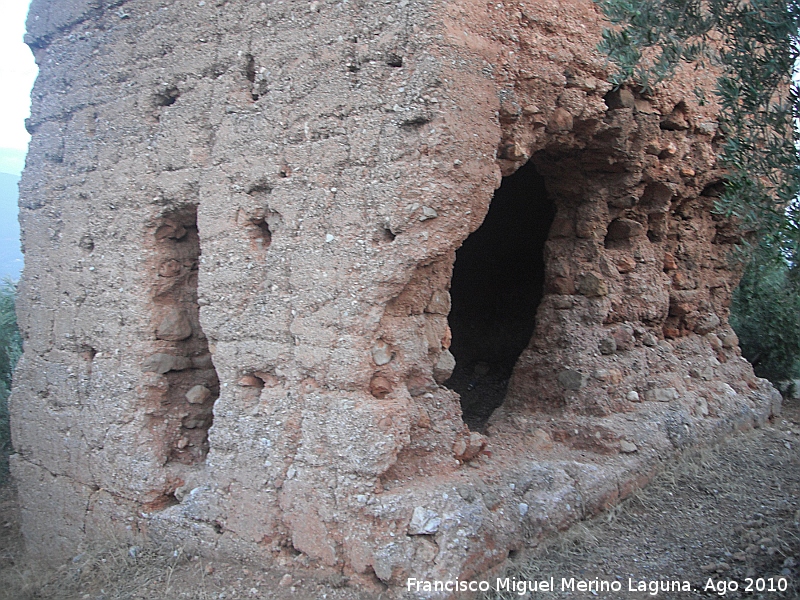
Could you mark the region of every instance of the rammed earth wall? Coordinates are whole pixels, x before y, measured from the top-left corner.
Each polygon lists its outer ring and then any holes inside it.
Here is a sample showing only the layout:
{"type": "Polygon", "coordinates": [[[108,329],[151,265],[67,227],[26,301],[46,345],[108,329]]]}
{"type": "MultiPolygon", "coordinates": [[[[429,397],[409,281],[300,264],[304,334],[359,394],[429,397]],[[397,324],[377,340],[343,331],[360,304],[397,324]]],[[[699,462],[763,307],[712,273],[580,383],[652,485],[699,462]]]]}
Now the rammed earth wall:
{"type": "MultiPolygon", "coordinates": [[[[402,588],[407,577],[430,580],[476,577],[501,563],[510,552],[613,504],[651,476],[662,459],[688,446],[762,423],[779,409],[780,397],[741,357],[727,317],[737,273],[728,256],[737,231],[710,213],[723,176],[716,164],[716,106],[700,106],[693,89],[712,89],[708,72],[685,74],[651,97],[609,88],[607,65],[595,49],[602,24],[590,0],[530,2],[149,0],[33,0],[26,37],[42,70],[33,92],[30,153],[20,189],[25,262],[18,307],[25,348],[12,395],[13,469],[23,506],[25,536],[31,553],[54,560],[74,555],[85,544],[114,535],[166,537],[202,551],[321,567],[345,573],[356,585],[402,588]],[[521,288],[505,265],[488,269],[505,273],[494,313],[468,305],[489,283],[456,298],[449,293],[456,251],[485,218],[497,186],[506,181],[540,239],[534,260],[521,288]],[[471,312],[497,317],[467,352],[470,321],[449,327],[448,316],[471,312]],[[482,388],[504,404],[471,408],[468,429],[454,388],[480,405],[482,388]],[[524,166],[528,184],[514,184],[510,176],[524,166]],[[525,203],[547,203],[541,213],[526,212],[525,203]]],[[[509,218],[508,240],[524,239],[526,230],[509,218]]]]}

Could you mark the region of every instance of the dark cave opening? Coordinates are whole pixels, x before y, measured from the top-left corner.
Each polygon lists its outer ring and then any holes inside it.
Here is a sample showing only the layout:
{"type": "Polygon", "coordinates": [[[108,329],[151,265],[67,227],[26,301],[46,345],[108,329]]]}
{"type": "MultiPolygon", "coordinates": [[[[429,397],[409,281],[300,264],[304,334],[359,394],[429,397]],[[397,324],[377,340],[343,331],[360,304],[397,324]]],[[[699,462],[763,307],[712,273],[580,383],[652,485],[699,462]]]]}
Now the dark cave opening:
{"type": "Polygon", "coordinates": [[[513,368],[520,354],[527,346],[534,332],[536,311],[543,294],[544,276],[544,247],[555,213],[554,203],[548,196],[543,179],[531,161],[504,179],[495,193],[483,224],[467,238],[456,254],[450,292],[452,301],[449,323],[452,333],[451,351],[456,359],[456,366],[452,376],[444,385],[460,394],[464,422],[474,430],[482,428],[495,409],[502,404],[513,368]]]}

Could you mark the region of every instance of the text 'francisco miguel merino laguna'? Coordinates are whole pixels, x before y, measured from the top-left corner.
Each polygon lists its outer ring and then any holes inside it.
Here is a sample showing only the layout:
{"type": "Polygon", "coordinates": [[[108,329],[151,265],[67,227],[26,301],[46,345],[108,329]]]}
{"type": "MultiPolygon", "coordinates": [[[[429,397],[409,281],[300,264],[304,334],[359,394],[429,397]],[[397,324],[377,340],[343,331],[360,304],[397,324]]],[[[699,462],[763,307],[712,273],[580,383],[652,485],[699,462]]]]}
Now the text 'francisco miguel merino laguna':
{"type": "MultiPolygon", "coordinates": [[[[491,590],[513,592],[521,596],[529,592],[551,592],[556,591],[554,576],[544,580],[527,580],[512,578],[498,578],[493,589],[488,581],[461,580],[457,579],[444,581],[409,578],[406,584],[407,591],[422,592],[448,592],[487,591],[491,590]]],[[[626,588],[622,581],[617,580],[561,578],[560,583],[560,591],[594,592],[609,592],[632,591],[644,592],[654,597],[662,592],[689,592],[693,589],[689,581],[671,580],[636,580],[629,577],[626,588]]]]}

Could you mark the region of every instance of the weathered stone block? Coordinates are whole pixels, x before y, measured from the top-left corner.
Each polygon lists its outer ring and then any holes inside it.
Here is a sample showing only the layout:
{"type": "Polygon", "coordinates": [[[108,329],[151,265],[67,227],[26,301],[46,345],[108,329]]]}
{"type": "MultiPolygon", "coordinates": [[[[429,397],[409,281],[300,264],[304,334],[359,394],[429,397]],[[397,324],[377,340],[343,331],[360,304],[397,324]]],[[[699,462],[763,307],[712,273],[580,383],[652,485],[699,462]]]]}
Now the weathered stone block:
{"type": "Polygon", "coordinates": [[[647,391],[645,394],[645,399],[649,401],[662,402],[670,402],[679,399],[679,394],[675,388],[656,388],[647,391]]]}
{"type": "Polygon", "coordinates": [[[591,297],[604,296],[608,295],[608,287],[606,282],[599,276],[593,273],[588,273],[578,277],[577,291],[582,295],[591,297]]]}
{"type": "Polygon", "coordinates": [[[150,355],[142,364],[142,370],[163,374],[172,371],[179,371],[187,369],[191,367],[191,360],[187,357],[161,353],[150,355]]]}
{"type": "Polygon", "coordinates": [[[619,218],[611,222],[608,227],[606,238],[607,241],[619,241],[626,240],[640,236],[644,233],[644,228],[639,222],[623,218],[619,218]]]}
{"type": "Polygon", "coordinates": [[[565,369],[558,373],[558,381],[566,390],[578,390],[585,386],[587,381],[587,377],[578,371],[570,369],[565,369]]]}
{"type": "Polygon", "coordinates": [[[202,385],[196,385],[191,388],[186,394],[187,401],[191,404],[201,404],[205,402],[211,395],[211,391],[206,387],[202,385]]]}
{"type": "Polygon", "coordinates": [[[176,307],[172,307],[165,312],[158,324],[156,331],[156,338],[169,341],[180,341],[189,338],[193,332],[191,324],[187,315],[180,309],[176,307]]]}

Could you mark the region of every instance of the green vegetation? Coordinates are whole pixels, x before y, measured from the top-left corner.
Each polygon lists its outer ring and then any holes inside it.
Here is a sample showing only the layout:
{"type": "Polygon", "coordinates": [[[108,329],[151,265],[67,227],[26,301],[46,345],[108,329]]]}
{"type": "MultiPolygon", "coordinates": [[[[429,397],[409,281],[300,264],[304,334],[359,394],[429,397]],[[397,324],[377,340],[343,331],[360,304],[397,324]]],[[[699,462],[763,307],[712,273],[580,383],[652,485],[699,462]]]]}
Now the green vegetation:
{"type": "MultiPolygon", "coordinates": [[[[800,113],[800,97],[791,77],[799,55],[800,0],[750,0],[736,4],[725,0],[598,0],[601,8],[614,26],[604,32],[601,48],[619,69],[611,78],[615,85],[630,84],[647,93],[674,73],[680,63],[689,63],[699,67],[712,66],[719,74],[715,94],[720,106],[720,125],[723,138],[720,155],[721,164],[728,169],[727,190],[716,208],[720,213],[738,218],[745,229],[782,244],[789,238],[796,244],[800,238],[800,206],[793,202],[800,190],[800,161],[796,148],[798,138],[793,119],[800,113]]],[[[705,101],[700,90],[695,90],[701,102],[705,101]]]]}
{"type": "Polygon", "coordinates": [[[753,364],[757,374],[776,382],[797,377],[800,373],[800,272],[795,268],[790,268],[783,256],[778,255],[769,247],[762,246],[757,248],[733,297],[731,323],[739,337],[744,356],[753,364]]]}
{"type": "MultiPolygon", "coordinates": [[[[715,206],[715,211],[739,223],[746,237],[739,256],[751,256],[742,282],[734,295],[732,323],[739,334],[743,352],[755,365],[757,373],[776,381],[800,375],[800,280],[798,261],[800,257],[800,157],[797,150],[798,134],[795,121],[800,114],[800,96],[792,77],[800,52],[800,0],[747,0],[740,2],[722,0],[596,0],[613,26],[605,31],[601,48],[618,68],[611,81],[617,86],[630,85],[645,95],[674,74],[680,63],[715,69],[719,75],[714,95],[720,106],[720,163],[727,169],[726,190],[715,206]]],[[[706,101],[700,90],[694,90],[701,104],[706,101]]]]}
{"type": "Polygon", "coordinates": [[[8,409],[8,398],[10,391],[13,370],[21,354],[21,340],[16,321],[15,306],[16,286],[13,282],[6,280],[0,284],[0,484],[7,478],[8,468],[8,456],[11,451],[11,445],[8,409]]]}

